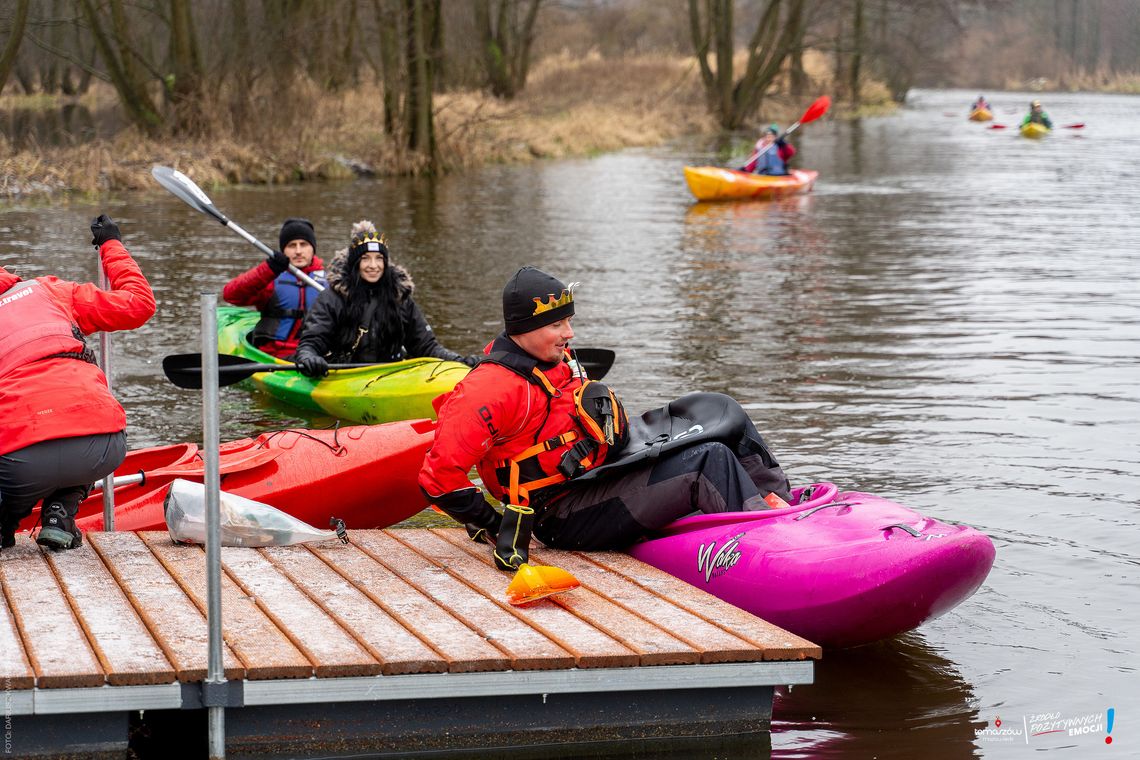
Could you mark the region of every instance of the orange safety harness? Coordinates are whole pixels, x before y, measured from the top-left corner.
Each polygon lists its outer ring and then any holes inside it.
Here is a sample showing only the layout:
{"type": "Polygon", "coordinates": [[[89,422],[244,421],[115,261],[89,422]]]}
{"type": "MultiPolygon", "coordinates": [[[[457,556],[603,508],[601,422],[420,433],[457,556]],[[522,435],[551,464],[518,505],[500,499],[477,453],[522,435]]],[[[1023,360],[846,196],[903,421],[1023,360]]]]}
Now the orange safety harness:
{"type": "MultiPolygon", "coordinates": [[[[610,452],[620,450],[628,438],[628,421],[623,407],[611,390],[599,382],[583,379],[573,391],[570,413],[577,424],[577,429],[571,429],[530,446],[512,457],[501,460],[495,464],[496,477],[506,492],[508,504],[526,507],[541,490],[566,482],[603,463],[610,452]],[[546,469],[554,458],[539,456],[549,452],[562,452],[553,471],[546,469]]],[[[487,359],[511,369],[542,389],[547,397],[547,417],[551,414],[553,400],[563,398],[563,391],[554,387],[534,362],[528,362],[518,355],[495,352],[487,359]]],[[[563,360],[571,359],[568,353],[563,360]]]]}

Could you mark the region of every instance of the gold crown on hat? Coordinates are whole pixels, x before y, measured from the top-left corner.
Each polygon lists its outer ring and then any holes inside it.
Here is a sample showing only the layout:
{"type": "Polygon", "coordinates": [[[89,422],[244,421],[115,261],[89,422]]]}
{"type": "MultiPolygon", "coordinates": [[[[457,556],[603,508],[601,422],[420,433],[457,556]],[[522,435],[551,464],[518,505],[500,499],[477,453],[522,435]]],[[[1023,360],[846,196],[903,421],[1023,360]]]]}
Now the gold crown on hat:
{"type": "Polygon", "coordinates": [[[386,235],[372,231],[367,231],[362,233],[358,233],[352,236],[352,242],[354,247],[369,242],[375,242],[386,245],[386,235]]]}
{"type": "Polygon", "coordinates": [[[571,289],[563,289],[561,295],[556,299],[553,294],[548,294],[548,300],[544,300],[538,297],[532,299],[535,303],[535,308],[532,317],[572,303],[573,297],[571,289]]]}

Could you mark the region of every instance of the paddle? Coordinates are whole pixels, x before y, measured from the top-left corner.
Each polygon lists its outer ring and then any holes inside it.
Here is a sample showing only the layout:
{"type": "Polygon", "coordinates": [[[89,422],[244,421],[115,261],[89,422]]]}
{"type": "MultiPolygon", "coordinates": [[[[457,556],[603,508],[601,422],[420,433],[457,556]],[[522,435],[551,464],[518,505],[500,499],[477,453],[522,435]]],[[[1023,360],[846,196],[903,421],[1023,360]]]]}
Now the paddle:
{"type": "Polygon", "coordinates": [[[794,122],[771,143],[762,150],[755,150],[744,163],[746,165],[764,153],[781,140],[785,138],[801,126],[818,119],[827,111],[830,105],[830,96],[824,95],[817,99],[809,106],[800,119],[794,122]]]}
{"type": "MultiPolygon", "coordinates": [[[[1058,129],[1081,129],[1085,128],[1085,123],[1075,123],[1058,127],[1058,129]]],[[[1004,129],[1008,128],[1007,125],[994,123],[989,126],[990,129],[1004,129]]]]}
{"type": "MultiPolygon", "coordinates": [[[[298,366],[293,363],[272,364],[255,362],[245,358],[228,354],[218,354],[219,370],[219,386],[234,384],[261,372],[296,371],[298,366]]],[[[188,389],[202,389],[202,362],[200,353],[167,355],[163,360],[163,370],[168,379],[178,387],[188,389]]],[[[616,357],[615,352],[607,348],[587,348],[574,349],[574,354],[589,377],[596,380],[604,377],[612,366],[616,357]]],[[[329,370],[356,369],[378,365],[362,363],[330,364],[329,370]]]]}
{"type": "MultiPolygon", "coordinates": [[[[227,354],[218,354],[219,370],[219,387],[234,384],[259,372],[296,371],[298,366],[294,363],[274,364],[258,363],[241,357],[227,354]]],[[[199,389],[203,387],[201,354],[196,353],[191,354],[169,355],[163,358],[163,370],[169,380],[178,387],[188,389],[199,389]]],[[[375,364],[329,364],[329,370],[365,368],[375,364]]]]}
{"type": "MultiPolygon", "coordinates": [[[[170,477],[201,477],[204,473],[204,462],[199,459],[148,471],[140,470],[133,474],[117,476],[111,479],[113,488],[136,484],[145,485],[151,480],[170,477]]],[[[256,449],[246,456],[238,457],[229,454],[220,464],[218,472],[222,475],[245,470],[265,464],[275,459],[281,454],[281,449],[256,449]]],[[[93,485],[92,492],[104,489],[106,480],[93,485]]]]}
{"type": "MultiPolygon", "coordinates": [[[[267,257],[271,257],[274,251],[221,213],[213,204],[205,193],[191,180],[180,172],[169,167],[156,165],[152,169],[152,175],[164,188],[196,210],[212,217],[256,247],[267,257]]],[[[300,281],[322,292],[324,287],[292,264],[288,268],[300,281]]]]}

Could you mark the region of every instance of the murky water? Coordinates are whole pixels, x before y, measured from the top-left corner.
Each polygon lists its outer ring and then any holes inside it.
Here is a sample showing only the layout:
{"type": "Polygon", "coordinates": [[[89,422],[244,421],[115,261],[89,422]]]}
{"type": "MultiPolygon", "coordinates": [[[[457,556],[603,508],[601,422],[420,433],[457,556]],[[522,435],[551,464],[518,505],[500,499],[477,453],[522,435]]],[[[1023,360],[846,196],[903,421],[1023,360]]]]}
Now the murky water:
{"type": "MultiPolygon", "coordinates": [[[[744,403],[796,482],[823,480],[884,495],[940,519],[971,524],[990,534],[999,549],[994,570],[980,591],[958,609],[897,640],[824,656],[814,684],[778,698],[770,754],[782,758],[1019,757],[1045,749],[1070,757],[1135,754],[1140,696],[1135,673],[1140,639],[1140,371],[1140,218],[1140,98],[1060,94],[1044,100],[1056,124],[1087,123],[1035,142],[964,120],[974,92],[920,92],[899,115],[850,123],[812,123],[797,138],[804,164],[822,172],[813,194],[776,203],[693,204],[680,175],[684,163],[728,163],[703,141],[566,162],[489,169],[431,182],[390,179],[330,185],[212,192],[217,207],[270,244],[283,217],[304,214],[315,221],[322,255],[344,244],[352,221],[370,217],[387,231],[395,259],[412,270],[419,300],[445,345],[466,353],[478,350],[499,329],[501,284],[519,265],[535,264],[581,285],[576,323],[580,345],[613,346],[620,356],[609,378],[636,411],[696,389],[729,392],[744,403]],[[1029,725],[1082,720],[1099,715],[1101,730],[1073,736],[1029,725]],[[1110,746],[1103,718],[1108,707],[1116,710],[1110,746]]],[[[100,210],[114,215],[156,290],[161,312],[145,329],[114,336],[116,390],[128,409],[134,448],[200,437],[198,397],[167,384],[159,367],[162,355],[197,350],[200,297],[259,259],[255,248],[160,190],[151,194],[60,206],[24,206],[0,211],[0,262],[27,277],[51,272],[70,279],[95,276],[85,225],[100,210]]],[[[236,388],[223,391],[223,438],[237,438],[285,424],[326,423],[236,388]]],[[[1031,96],[990,93],[1000,123],[1016,124],[1031,96]]]]}

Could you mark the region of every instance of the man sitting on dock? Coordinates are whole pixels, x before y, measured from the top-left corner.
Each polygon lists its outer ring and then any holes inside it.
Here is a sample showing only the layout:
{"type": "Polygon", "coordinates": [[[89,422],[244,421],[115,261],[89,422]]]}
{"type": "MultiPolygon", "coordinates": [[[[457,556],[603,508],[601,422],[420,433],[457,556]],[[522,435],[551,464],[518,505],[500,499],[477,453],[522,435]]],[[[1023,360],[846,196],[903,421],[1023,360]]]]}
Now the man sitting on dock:
{"type": "Polygon", "coordinates": [[[735,401],[719,394],[690,394],[662,409],[645,413],[630,429],[620,403],[606,386],[585,378],[570,349],[574,309],[573,288],[537,268],[523,267],[510,278],[503,292],[505,330],[485,349],[486,357],[453,390],[437,401],[439,424],[418,481],[430,501],[466,527],[472,539],[495,545],[494,560],[500,570],[516,569],[527,560],[531,530],[549,547],[578,550],[619,549],[693,511],[712,513],[761,509],[790,498],[788,480],[746,414],[735,401]],[[467,477],[472,467],[476,467],[488,492],[506,506],[501,516],[467,477]],[[692,425],[704,409],[706,424],[692,425]],[[631,428],[636,439],[625,442],[631,428]],[[675,425],[684,413],[684,427],[675,425]]]}

